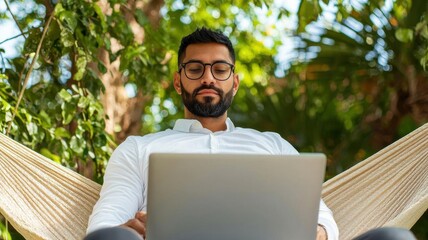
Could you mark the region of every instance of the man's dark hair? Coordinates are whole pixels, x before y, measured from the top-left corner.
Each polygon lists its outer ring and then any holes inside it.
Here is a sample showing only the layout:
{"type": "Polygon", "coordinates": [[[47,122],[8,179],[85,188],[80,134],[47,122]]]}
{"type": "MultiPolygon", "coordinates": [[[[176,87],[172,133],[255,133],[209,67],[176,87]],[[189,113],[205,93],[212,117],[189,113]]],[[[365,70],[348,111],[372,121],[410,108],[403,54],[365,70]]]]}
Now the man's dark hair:
{"type": "Polygon", "coordinates": [[[215,31],[204,27],[198,28],[192,33],[184,37],[181,42],[178,52],[178,65],[180,65],[184,58],[185,51],[188,45],[192,44],[203,43],[217,43],[225,45],[228,49],[233,63],[235,62],[235,54],[234,49],[231,42],[229,38],[219,31],[215,31]]]}

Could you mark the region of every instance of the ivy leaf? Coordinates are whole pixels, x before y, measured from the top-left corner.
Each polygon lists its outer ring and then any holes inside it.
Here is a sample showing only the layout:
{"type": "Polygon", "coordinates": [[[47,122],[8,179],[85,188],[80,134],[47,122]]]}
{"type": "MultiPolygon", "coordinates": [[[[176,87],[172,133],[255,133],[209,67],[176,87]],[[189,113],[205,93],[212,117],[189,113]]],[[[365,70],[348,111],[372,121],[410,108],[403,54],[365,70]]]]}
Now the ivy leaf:
{"type": "Polygon", "coordinates": [[[57,94],[61,97],[59,98],[63,99],[66,102],[70,102],[72,98],[72,96],[67,90],[63,89],[57,94]]]}
{"type": "Polygon", "coordinates": [[[70,141],[70,148],[75,152],[79,154],[83,152],[84,150],[84,141],[81,139],[79,139],[75,136],[73,136],[70,141]]]}
{"type": "Polygon", "coordinates": [[[88,62],[86,56],[87,55],[79,55],[78,59],[77,60],[76,65],[78,70],[74,76],[74,78],[76,81],[80,81],[83,77],[86,72],[86,67],[88,62]]]}
{"type": "Polygon", "coordinates": [[[55,138],[58,139],[65,138],[69,138],[70,136],[69,132],[64,128],[62,127],[60,127],[55,129],[55,138]]]}
{"type": "Polygon", "coordinates": [[[100,134],[96,134],[94,140],[94,145],[98,147],[101,147],[106,145],[107,143],[107,139],[106,135],[100,134]]]}
{"type": "Polygon", "coordinates": [[[101,22],[101,26],[103,31],[105,31],[107,28],[106,20],[105,16],[102,11],[100,7],[97,3],[94,3],[93,6],[94,9],[97,14],[98,15],[101,22]]]}
{"type": "Polygon", "coordinates": [[[86,97],[85,96],[81,96],[79,99],[78,103],[78,107],[81,108],[85,108],[90,104],[90,100],[86,97]]]}
{"type": "Polygon", "coordinates": [[[91,121],[85,121],[81,124],[83,124],[83,126],[86,130],[87,132],[88,130],[91,139],[93,138],[94,130],[94,128],[91,121]]]}
{"type": "Polygon", "coordinates": [[[73,120],[75,112],[75,107],[69,104],[63,103],[61,107],[62,107],[62,111],[61,113],[63,120],[63,124],[66,125],[70,123],[73,120]]]}
{"type": "Polygon", "coordinates": [[[33,136],[37,134],[38,130],[38,126],[33,122],[30,122],[26,124],[26,127],[28,132],[30,136],[33,136]]]}
{"type": "Polygon", "coordinates": [[[60,37],[61,35],[61,41],[65,48],[66,47],[70,47],[74,45],[74,39],[73,35],[68,28],[61,27],[61,32],[60,37]]]}
{"type": "Polygon", "coordinates": [[[41,110],[38,116],[39,116],[40,120],[40,122],[41,126],[45,128],[49,128],[52,125],[50,116],[49,115],[46,111],[42,110],[41,110]]]}
{"type": "Polygon", "coordinates": [[[59,14],[59,18],[62,22],[66,23],[66,26],[72,31],[74,31],[75,30],[77,26],[77,22],[76,15],[74,12],[68,11],[64,11],[59,14]]]}
{"type": "Polygon", "coordinates": [[[51,152],[46,148],[42,148],[40,151],[41,154],[46,157],[60,164],[61,164],[61,157],[57,155],[56,155],[51,152]]]}

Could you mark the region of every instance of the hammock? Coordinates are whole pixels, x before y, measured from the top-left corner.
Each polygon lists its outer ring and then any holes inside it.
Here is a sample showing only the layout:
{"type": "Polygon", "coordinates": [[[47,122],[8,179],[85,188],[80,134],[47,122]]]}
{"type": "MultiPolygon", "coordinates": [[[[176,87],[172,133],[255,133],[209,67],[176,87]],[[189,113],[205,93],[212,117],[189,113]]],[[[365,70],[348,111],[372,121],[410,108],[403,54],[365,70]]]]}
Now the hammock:
{"type": "MultiPolygon", "coordinates": [[[[323,197],[328,206],[332,209],[340,231],[341,239],[349,239],[370,229],[383,226],[394,226],[410,229],[428,208],[428,123],[377,153],[344,172],[324,183],[323,190],[323,197]]],[[[100,186],[75,172],[59,165],[9,138],[0,133],[0,212],[12,225],[19,232],[27,239],[81,239],[85,234],[88,217],[98,197],[100,186]]]]}

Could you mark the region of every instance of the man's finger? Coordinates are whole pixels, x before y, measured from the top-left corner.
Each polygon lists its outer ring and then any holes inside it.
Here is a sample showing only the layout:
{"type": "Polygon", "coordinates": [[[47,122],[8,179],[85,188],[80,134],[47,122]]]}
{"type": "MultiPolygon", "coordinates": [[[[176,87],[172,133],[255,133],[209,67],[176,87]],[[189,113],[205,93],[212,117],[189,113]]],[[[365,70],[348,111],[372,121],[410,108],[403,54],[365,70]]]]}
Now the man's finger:
{"type": "Polygon", "coordinates": [[[147,215],[146,212],[140,211],[135,214],[135,218],[136,218],[144,222],[145,223],[147,219],[147,215]]]}
{"type": "Polygon", "coordinates": [[[134,229],[139,234],[145,237],[146,233],[146,230],[144,222],[143,222],[138,219],[135,218],[128,221],[128,222],[123,225],[125,226],[134,229]]]}

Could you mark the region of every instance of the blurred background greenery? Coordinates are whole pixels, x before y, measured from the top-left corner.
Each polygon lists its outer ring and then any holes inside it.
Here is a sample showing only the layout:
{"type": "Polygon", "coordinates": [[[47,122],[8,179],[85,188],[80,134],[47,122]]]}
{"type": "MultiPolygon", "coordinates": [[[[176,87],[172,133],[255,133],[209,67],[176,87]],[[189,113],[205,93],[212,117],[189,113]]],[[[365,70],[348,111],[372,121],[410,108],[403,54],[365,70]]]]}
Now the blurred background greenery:
{"type": "MultiPolygon", "coordinates": [[[[428,2],[424,0],[298,0],[293,1],[269,0],[230,1],[218,0],[114,0],[94,1],[0,0],[0,131],[51,159],[100,183],[109,157],[115,147],[130,135],[142,135],[172,127],[175,119],[183,116],[183,105],[171,86],[173,72],[177,70],[177,50],[182,36],[191,33],[195,28],[204,26],[220,30],[232,39],[237,54],[236,71],[240,76],[241,87],[228,114],[237,126],[250,127],[260,130],[278,132],[301,152],[323,152],[328,156],[327,179],[332,177],[359,162],[428,121],[428,2]]],[[[419,239],[428,239],[428,218],[426,213],[412,229],[419,239]]],[[[0,237],[4,239],[8,233],[1,222],[0,237]]],[[[10,230],[13,239],[20,239],[19,235],[10,230]]]]}

